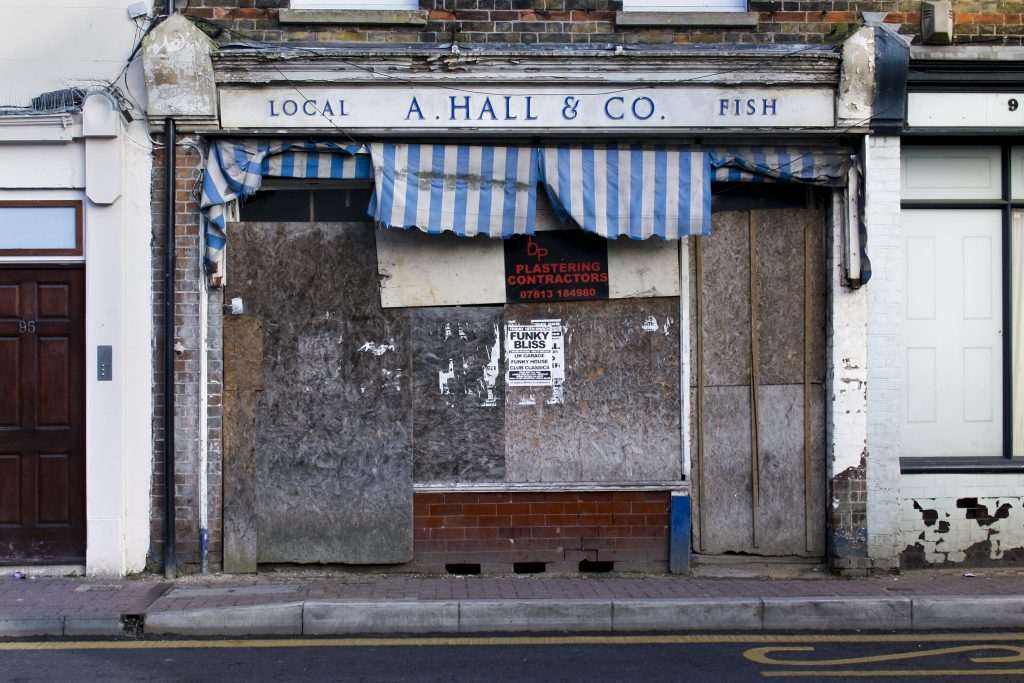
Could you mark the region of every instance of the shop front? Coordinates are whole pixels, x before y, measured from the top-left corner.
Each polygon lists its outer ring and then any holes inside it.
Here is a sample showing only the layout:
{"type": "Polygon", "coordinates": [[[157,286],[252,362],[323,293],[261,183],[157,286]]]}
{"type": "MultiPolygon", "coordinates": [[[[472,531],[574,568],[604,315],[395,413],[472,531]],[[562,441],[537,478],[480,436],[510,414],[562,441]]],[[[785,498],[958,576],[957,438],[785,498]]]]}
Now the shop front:
{"type": "Polygon", "coordinates": [[[223,448],[223,469],[205,468],[223,499],[223,559],[227,572],[278,564],[358,564],[453,572],[685,570],[695,561],[743,555],[813,564],[824,561],[830,543],[829,490],[837,419],[832,387],[837,362],[829,321],[859,284],[856,205],[857,136],[836,123],[840,55],[830,51],[650,51],[621,55],[584,50],[491,50],[462,57],[433,49],[322,50],[300,57],[237,48],[213,56],[219,111],[218,125],[194,131],[208,146],[200,210],[205,226],[206,293],[200,294],[208,362],[199,401],[223,381],[223,421],[206,431],[204,448],[223,448]],[[223,342],[223,376],[216,361],[223,342]]]}

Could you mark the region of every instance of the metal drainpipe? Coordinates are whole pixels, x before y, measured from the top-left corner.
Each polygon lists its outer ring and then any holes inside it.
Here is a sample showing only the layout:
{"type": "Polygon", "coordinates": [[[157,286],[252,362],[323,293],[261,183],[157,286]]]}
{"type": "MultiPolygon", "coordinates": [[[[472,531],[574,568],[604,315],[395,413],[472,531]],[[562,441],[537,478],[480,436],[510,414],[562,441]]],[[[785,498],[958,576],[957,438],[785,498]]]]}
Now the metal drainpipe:
{"type": "Polygon", "coordinates": [[[165,450],[164,457],[165,497],[164,520],[164,574],[167,579],[176,578],[174,457],[175,451],[175,419],[174,369],[175,317],[174,307],[176,254],[175,235],[175,198],[176,176],[175,142],[176,130],[173,118],[166,118],[165,123],[166,157],[165,180],[166,189],[165,250],[164,314],[165,318],[164,335],[164,394],[165,398],[164,419],[165,450]]]}

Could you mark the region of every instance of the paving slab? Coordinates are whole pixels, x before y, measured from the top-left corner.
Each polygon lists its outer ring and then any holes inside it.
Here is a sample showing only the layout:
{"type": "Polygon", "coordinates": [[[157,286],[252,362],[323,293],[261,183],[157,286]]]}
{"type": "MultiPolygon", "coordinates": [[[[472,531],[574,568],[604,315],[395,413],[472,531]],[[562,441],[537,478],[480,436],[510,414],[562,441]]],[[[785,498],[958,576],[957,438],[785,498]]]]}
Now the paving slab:
{"type": "Polygon", "coordinates": [[[608,600],[568,600],[560,599],[538,600],[468,600],[460,602],[459,632],[556,631],[610,631],[612,627],[612,602],[608,600]]]}
{"type": "Polygon", "coordinates": [[[115,615],[75,614],[64,617],[63,636],[99,636],[110,637],[127,635],[122,617],[115,615]]]}
{"type": "Polygon", "coordinates": [[[160,611],[145,616],[143,633],[155,635],[216,636],[285,635],[302,635],[303,605],[300,601],[282,604],[189,609],[177,611],[160,611]]]}
{"type": "Polygon", "coordinates": [[[618,600],[613,602],[612,630],[627,632],[643,631],[742,630],[761,630],[763,622],[763,601],[756,598],[721,598],[717,599],[696,598],[692,599],[636,600],[618,600]]]}
{"type": "Polygon", "coordinates": [[[846,598],[838,597],[786,597],[784,598],[763,598],[763,630],[905,630],[912,627],[912,604],[910,598],[898,597],[873,598],[869,597],[846,598]]]}
{"type": "Polygon", "coordinates": [[[47,616],[45,617],[20,617],[6,618],[0,617],[0,637],[58,636],[63,635],[63,618],[59,616],[47,616]]]}
{"type": "Polygon", "coordinates": [[[965,598],[951,599],[947,597],[929,597],[923,596],[913,598],[913,628],[917,630],[946,629],[1024,629],[1024,597],[1006,596],[973,596],[965,598]]]}
{"type": "Polygon", "coordinates": [[[360,602],[309,601],[305,604],[303,616],[303,633],[307,635],[382,634],[395,633],[454,633],[459,631],[459,603],[455,601],[394,601],[360,602]]]}

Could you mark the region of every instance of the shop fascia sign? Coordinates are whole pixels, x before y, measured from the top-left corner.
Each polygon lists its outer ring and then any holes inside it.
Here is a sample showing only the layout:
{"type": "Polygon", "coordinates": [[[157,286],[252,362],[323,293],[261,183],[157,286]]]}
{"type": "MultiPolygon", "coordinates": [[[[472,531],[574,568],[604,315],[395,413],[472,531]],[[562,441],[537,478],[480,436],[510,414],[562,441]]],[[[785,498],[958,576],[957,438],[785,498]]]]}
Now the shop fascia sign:
{"type": "Polygon", "coordinates": [[[407,129],[428,130],[451,129],[568,129],[727,128],[834,127],[834,92],[828,88],[739,88],[676,86],[626,88],[612,86],[552,87],[508,86],[503,88],[432,86],[355,86],[317,87],[220,88],[221,125],[226,128],[280,128],[407,129]]]}
{"type": "Polygon", "coordinates": [[[1024,91],[1013,93],[909,93],[908,98],[907,125],[914,128],[947,127],[985,128],[990,127],[1017,128],[1024,127],[1024,91]]]}

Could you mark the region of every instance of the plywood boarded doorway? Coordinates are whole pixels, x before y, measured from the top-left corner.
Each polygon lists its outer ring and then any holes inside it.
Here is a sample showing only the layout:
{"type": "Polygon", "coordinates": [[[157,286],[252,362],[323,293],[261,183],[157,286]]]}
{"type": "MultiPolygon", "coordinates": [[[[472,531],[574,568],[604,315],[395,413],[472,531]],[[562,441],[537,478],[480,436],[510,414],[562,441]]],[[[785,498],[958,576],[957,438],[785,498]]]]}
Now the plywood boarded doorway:
{"type": "Polygon", "coordinates": [[[694,550],[706,555],[743,554],[772,557],[822,557],[825,550],[825,444],[824,407],[826,284],[823,210],[813,208],[780,208],[717,212],[714,216],[713,235],[696,240],[691,250],[693,305],[691,367],[695,427],[692,446],[695,503],[694,550]]]}

